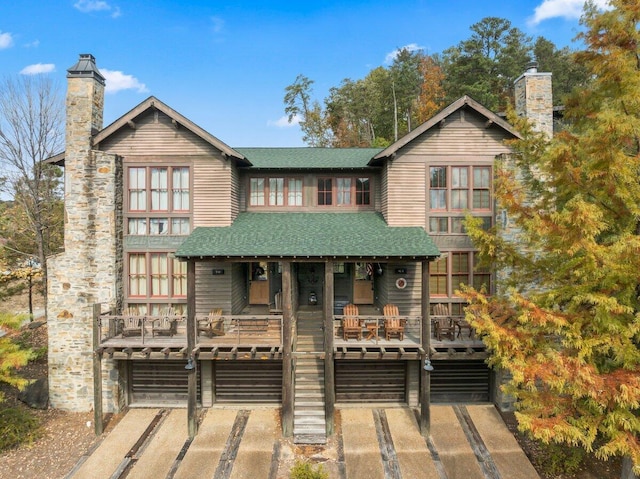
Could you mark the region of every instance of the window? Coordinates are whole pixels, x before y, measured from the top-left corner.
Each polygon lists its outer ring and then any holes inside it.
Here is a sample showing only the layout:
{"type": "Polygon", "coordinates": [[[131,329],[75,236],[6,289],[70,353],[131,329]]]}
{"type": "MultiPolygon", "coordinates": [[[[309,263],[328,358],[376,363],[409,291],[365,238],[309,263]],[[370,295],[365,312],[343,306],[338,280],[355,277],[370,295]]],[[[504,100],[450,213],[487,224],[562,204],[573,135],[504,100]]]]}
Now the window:
{"type": "Polygon", "coordinates": [[[190,178],[189,167],[153,166],[155,167],[129,167],[127,176],[128,186],[128,206],[126,222],[126,231],[128,235],[186,235],[190,233],[190,219],[183,216],[190,211],[190,178]],[[177,212],[181,214],[180,218],[175,217],[177,212]]]}
{"type": "Polygon", "coordinates": [[[187,263],[171,258],[169,252],[153,252],[149,253],[128,253],[128,298],[147,298],[152,300],[156,298],[185,298],[187,290],[186,278],[187,274],[187,263]]]}
{"type": "Polygon", "coordinates": [[[429,264],[430,276],[430,295],[439,296],[445,296],[448,294],[447,281],[447,269],[448,258],[444,257],[429,264]]]}
{"type": "Polygon", "coordinates": [[[430,263],[429,267],[430,277],[430,295],[433,297],[456,297],[455,291],[460,289],[461,285],[471,285],[478,290],[484,285],[488,294],[491,294],[491,285],[492,275],[489,268],[478,265],[478,259],[475,252],[467,251],[453,251],[445,254],[444,257],[434,262],[430,263]]]}
{"type": "Polygon", "coordinates": [[[447,207],[446,199],[447,187],[447,167],[430,167],[430,208],[433,210],[445,210],[447,207]]]}
{"type": "Polygon", "coordinates": [[[269,178],[269,206],[280,206],[284,205],[284,178],[269,178]]]}
{"type": "Polygon", "coordinates": [[[429,196],[431,210],[453,210],[457,211],[464,210],[491,210],[491,166],[485,166],[453,166],[449,167],[438,166],[430,168],[429,196]]]}
{"type": "Polygon", "coordinates": [[[303,196],[302,179],[290,178],[288,181],[288,205],[293,206],[302,206],[303,202],[302,200],[303,196]]]}
{"type": "Polygon", "coordinates": [[[129,211],[146,211],[146,168],[129,168],[129,211]]]}
{"type": "Polygon", "coordinates": [[[303,202],[303,186],[302,179],[298,178],[272,177],[267,178],[263,177],[257,177],[249,179],[249,206],[283,206],[287,205],[292,206],[302,206],[303,202]]]}
{"type": "Polygon", "coordinates": [[[336,178],[336,205],[351,205],[351,178],[336,178]]]}
{"type": "Polygon", "coordinates": [[[448,233],[448,217],[430,217],[429,220],[429,232],[435,234],[444,234],[448,233]]]}
{"type": "Polygon", "coordinates": [[[358,177],[354,178],[348,177],[339,177],[335,178],[318,178],[318,206],[325,206],[333,205],[338,206],[362,206],[371,204],[371,183],[370,178],[364,177],[358,177]]]}
{"type": "Polygon", "coordinates": [[[356,178],[356,205],[370,205],[370,178],[356,178]]]}
{"type": "Polygon", "coordinates": [[[468,199],[468,168],[464,167],[452,167],[451,172],[451,201],[452,209],[463,210],[467,209],[468,199]]]}
{"type": "Polygon", "coordinates": [[[490,167],[473,167],[473,209],[491,209],[490,200],[490,183],[491,171],[490,167]]]}
{"type": "Polygon", "coordinates": [[[318,205],[332,205],[332,190],[333,180],[330,178],[319,178],[318,181],[318,205]]]}
{"type": "Polygon", "coordinates": [[[147,290],[146,285],[146,259],[145,254],[129,254],[129,296],[146,296],[147,290]]]}
{"type": "Polygon", "coordinates": [[[250,178],[250,205],[255,206],[264,206],[265,202],[265,178],[250,178]]]}

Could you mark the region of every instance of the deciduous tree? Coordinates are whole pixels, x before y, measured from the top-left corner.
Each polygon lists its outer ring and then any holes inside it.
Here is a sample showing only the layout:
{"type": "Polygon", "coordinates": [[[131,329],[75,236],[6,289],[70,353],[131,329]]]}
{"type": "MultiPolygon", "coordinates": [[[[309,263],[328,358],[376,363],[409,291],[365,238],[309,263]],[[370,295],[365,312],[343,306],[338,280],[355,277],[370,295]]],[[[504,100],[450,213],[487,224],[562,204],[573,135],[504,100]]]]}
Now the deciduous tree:
{"type": "Polygon", "coordinates": [[[585,51],[578,56],[593,77],[589,85],[571,95],[567,102],[568,128],[548,142],[524,123],[517,124],[525,139],[514,144],[515,155],[501,167],[496,180],[496,197],[509,218],[505,229],[487,233],[476,225],[468,228],[484,258],[507,273],[494,297],[470,288],[463,293],[469,303],[466,317],[482,336],[491,353],[490,364],[512,373],[506,390],[516,398],[519,427],[542,441],[578,445],[602,458],[625,456],[631,459],[636,473],[640,472],[640,100],[640,9],[637,1],[611,0],[612,10],[599,11],[590,3],[583,15],[585,51]]]}

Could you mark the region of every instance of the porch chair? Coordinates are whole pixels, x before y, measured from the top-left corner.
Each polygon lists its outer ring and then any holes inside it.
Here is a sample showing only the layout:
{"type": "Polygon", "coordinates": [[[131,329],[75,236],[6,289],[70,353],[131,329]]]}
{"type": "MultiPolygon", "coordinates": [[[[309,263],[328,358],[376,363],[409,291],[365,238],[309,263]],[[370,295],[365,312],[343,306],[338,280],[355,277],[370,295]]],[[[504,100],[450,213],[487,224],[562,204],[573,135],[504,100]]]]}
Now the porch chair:
{"type": "Polygon", "coordinates": [[[405,320],[399,317],[399,311],[397,306],[393,304],[388,304],[383,307],[383,312],[385,319],[384,327],[386,340],[389,341],[392,335],[397,335],[401,342],[404,338],[405,320]]]}
{"type": "Polygon", "coordinates": [[[451,340],[454,340],[456,326],[453,320],[449,315],[449,311],[446,305],[442,303],[434,304],[433,312],[432,323],[434,337],[441,341],[443,336],[447,337],[451,340]]]}
{"type": "Polygon", "coordinates": [[[282,291],[278,291],[274,296],[274,300],[273,303],[270,303],[269,308],[269,314],[279,315],[283,314],[282,301],[282,291]]]}
{"type": "Polygon", "coordinates": [[[176,321],[176,316],[175,312],[173,308],[167,308],[162,311],[161,312],[160,316],[152,320],[152,336],[155,337],[157,333],[157,335],[167,335],[171,337],[176,333],[177,326],[176,321]]]}
{"type": "Polygon", "coordinates": [[[122,312],[122,317],[118,321],[120,324],[120,330],[122,334],[122,337],[133,336],[138,336],[142,334],[142,316],[138,314],[137,310],[133,308],[125,308],[122,312]]]}
{"type": "Polygon", "coordinates": [[[475,338],[475,331],[468,322],[464,319],[460,318],[460,319],[455,320],[456,326],[457,324],[458,330],[457,337],[460,338],[462,334],[462,330],[464,329],[468,331],[468,338],[473,339],[475,338]]]}
{"type": "Polygon", "coordinates": [[[224,326],[224,318],[222,318],[222,308],[216,308],[211,310],[208,316],[199,318],[197,321],[198,327],[197,331],[209,337],[225,335],[224,326]]]}
{"type": "Polygon", "coordinates": [[[344,307],[343,312],[344,317],[342,320],[343,338],[346,342],[350,336],[354,336],[358,340],[362,340],[362,329],[359,318],[359,311],[357,306],[353,304],[349,304],[344,307]]]}

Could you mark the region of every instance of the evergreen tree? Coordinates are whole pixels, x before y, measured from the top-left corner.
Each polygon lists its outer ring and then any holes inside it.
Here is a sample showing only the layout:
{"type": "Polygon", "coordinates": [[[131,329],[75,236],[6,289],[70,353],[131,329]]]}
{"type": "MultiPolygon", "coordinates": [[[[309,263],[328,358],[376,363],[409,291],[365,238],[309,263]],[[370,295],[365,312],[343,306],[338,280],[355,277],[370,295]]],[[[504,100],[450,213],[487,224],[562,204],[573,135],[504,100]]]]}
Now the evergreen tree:
{"type": "Polygon", "coordinates": [[[548,142],[522,121],[517,124],[525,139],[514,143],[514,156],[497,172],[496,193],[500,207],[508,213],[508,225],[499,231],[484,232],[469,218],[469,230],[484,258],[505,273],[494,297],[468,288],[462,293],[468,301],[467,318],[482,336],[491,353],[490,364],[511,372],[512,378],[505,389],[516,398],[519,427],[541,441],[578,445],[602,458],[621,455],[631,459],[636,473],[640,472],[640,99],[640,9],[636,0],[611,0],[612,9],[602,12],[588,3],[582,21],[587,30],[581,36],[588,48],[577,57],[593,77],[590,83],[570,96],[566,105],[569,127],[548,142]]]}

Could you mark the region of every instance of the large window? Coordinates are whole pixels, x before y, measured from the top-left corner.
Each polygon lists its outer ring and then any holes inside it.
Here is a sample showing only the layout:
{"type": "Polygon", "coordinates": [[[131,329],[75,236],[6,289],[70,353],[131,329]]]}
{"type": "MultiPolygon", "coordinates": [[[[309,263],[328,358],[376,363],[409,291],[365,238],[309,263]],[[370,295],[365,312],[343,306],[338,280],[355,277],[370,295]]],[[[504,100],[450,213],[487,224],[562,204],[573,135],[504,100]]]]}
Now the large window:
{"type": "Polygon", "coordinates": [[[151,167],[129,167],[127,176],[128,204],[126,223],[126,231],[128,235],[187,235],[190,231],[190,218],[187,216],[190,210],[190,171],[188,167],[180,166],[155,166],[151,167]]]}
{"type": "Polygon", "coordinates": [[[153,252],[149,253],[129,253],[128,258],[128,298],[186,298],[187,285],[186,272],[186,263],[179,261],[175,258],[171,258],[168,252],[153,252]]]}
{"type": "Polygon", "coordinates": [[[429,229],[430,234],[466,234],[464,227],[464,216],[469,212],[475,216],[482,218],[483,228],[488,229],[492,224],[491,176],[492,171],[490,166],[435,166],[430,168],[429,191],[430,210],[429,229]]]}
{"type": "Polygon", "coordinates": [[[249,206],[302,206],[303,202],[303,190],[302,179],[298,178],[272,177],[255,177],[249,179],[249,206]]]}
{"type": "Polygon", "coordinates": [[[317,186],[318,206],[363,206],[371,204],[371,182],[369,177],[337,177],[335,178],[318,178],[317,186]]]}
{"type": "Polygon", "coordinates": [[[478,290],[484,287],[488,293],[491,293],[491,271],[486,267],[480,266],[475,252],[465,251],[453,251],[447,253],[440,259],[429,264],[430,282],[430,295],[433,297],[456,297],[455,291],[460,289],[461,285],[471,285],[478,290]]]}

